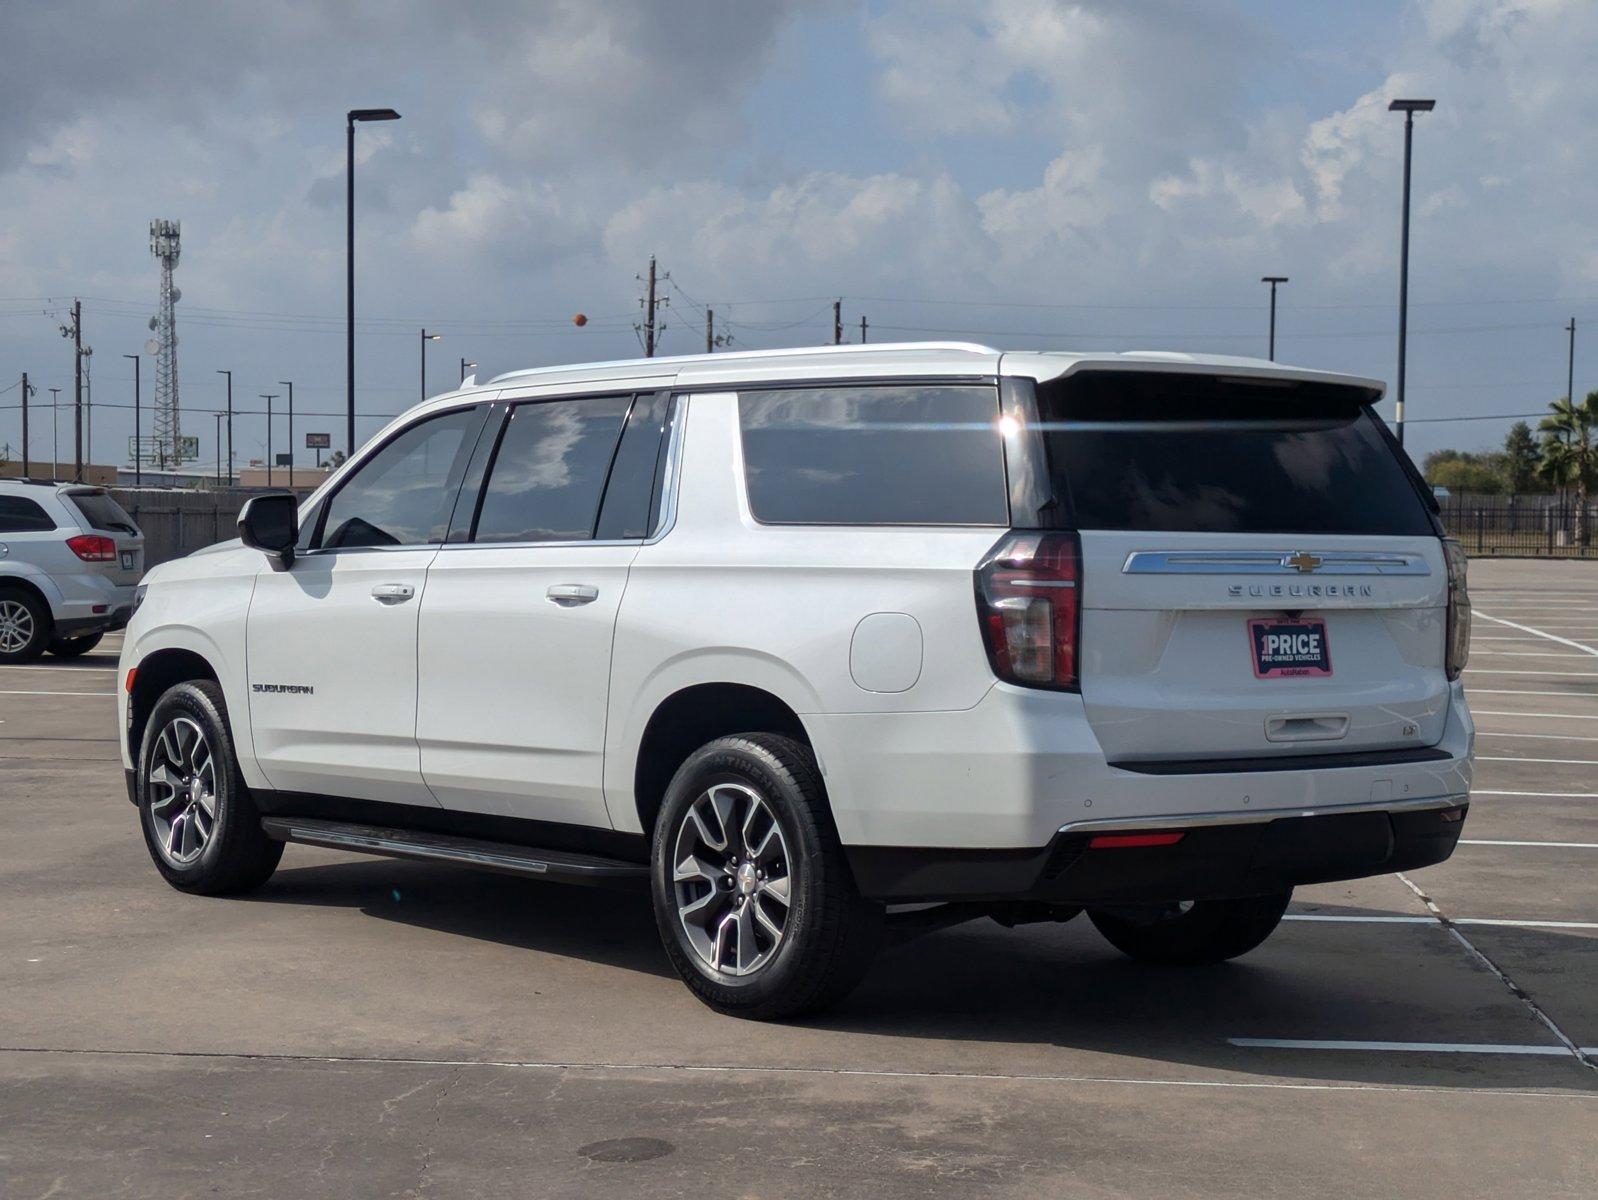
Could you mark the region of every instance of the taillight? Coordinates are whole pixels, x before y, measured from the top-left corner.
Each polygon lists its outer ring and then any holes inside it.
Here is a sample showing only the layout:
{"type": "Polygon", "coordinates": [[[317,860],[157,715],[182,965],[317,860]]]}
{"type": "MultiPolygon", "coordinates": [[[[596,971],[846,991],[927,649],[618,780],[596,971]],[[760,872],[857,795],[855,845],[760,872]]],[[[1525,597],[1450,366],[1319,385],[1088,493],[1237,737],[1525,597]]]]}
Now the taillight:
{"type": "Polygon", "coordinates": [[[1453,539],[1444,539],[1443,543],[1448,575],[1447,621],[1445,662],[1446,673],[1449,680],[1458,679],[1467,664],[1470,647],[1472,609],[1467,586],[1467,556],[1460,543],[1453,539]]]}
{"type": "Polygon", "coordinates": [[[84,562],[115,562],[117,558],[117,548],[113,539],[100,535],[92,535],[84,534],[67,539],[66,545],[84,562]]]}
{"type": "Polygon", "coordinates": [[[1018,531],[1006,535],[977,567],[975,575],[978,612],[987,651],[994,672],[1001,680],[1023,686],[1073,691],[1079,688],[1080,546],[1076,533],[1018,531]]]}

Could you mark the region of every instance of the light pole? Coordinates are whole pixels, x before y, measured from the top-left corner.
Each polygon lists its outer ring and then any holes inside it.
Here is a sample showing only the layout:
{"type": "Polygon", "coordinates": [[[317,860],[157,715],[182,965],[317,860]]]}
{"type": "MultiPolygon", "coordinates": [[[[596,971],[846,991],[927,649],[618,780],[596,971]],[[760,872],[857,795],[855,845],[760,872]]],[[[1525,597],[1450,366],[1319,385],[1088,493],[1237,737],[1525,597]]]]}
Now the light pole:
{"type": "Polygon", "coordinates": [[[276,398],[276,394],[259,394],[266,402],[267,429],[266,446],[267,486],[272,487],[273,455],[272,450],[272,400],[276,398]]]}
{"type": "Polygon", "coordinates": [[[420,383],[421,399],[425,401],[427,397],[426,378],[426,354],[428,342],[442,340],[442,334],[435,333],[429,334],[425,327],[420,330],[420,383]]]}
{"type": "Polygon", "coordinates": [[[478,364],[476,362],[461,358],[460,363],[460,381],[463,385],[466,378],[467,369],[476,369],[478,364]]]}
{"type": "Polygon", "coordinates": [[[293,415],[293,381],[279,381],[281,385],[287,388],[288,415],[289,465],[289,486],[291,490],[294,486],[294,438],[293,415]]]}
{"type": "Polygon", "coordinates": [[[216,472],[217,484],[221,484],[223,479],[222,464],[223,443],[222,438],[222,423],[224,415],[221,411],[214,414],[216,422],[216,444],[217,466],[216,472]]]}
{"type": "Polygon", "coordinates": [[[354,339],[355,335],[354,266],[354,129],[357,122],[397,120],[401,115],[391,108],[370,108],[347,110],[347,195],[346,199],[347,265],[346,275],[347,321],[346,340],[347,364],[347,455],[353,457],[355,446],[355,378],[354,339]]]}
{"type": "Polygon", "coordinates": [[[58,476],[60,462],[59,433],[57,419],[58,398],[61,388],[49,388],[52,398],[51,406],[52,410],[53,457],[51,479],[53,480],[58,476]]]}
{"type": "Polygon", "coordinates": [[[142,448],[140,443],[141,425],[140,377],[141,357],[136,354],[125,354],[122,356],[133,361],[135,369],[135,431],[133,460],[136,489],[142,482],[142,448]]]}
{"type": "Polygon", "coordinates": [[[1403,111],[1405,116],[1404,155],[1402,205],[1400,282],[1397,383],[1395,405],[1396,438],[1401,446],[1404,440],[1404,415],[1407,341],[1407,309],[1413,116],[1415,112],[1431,112],[1435,107],[1435,99],[1396,99],[1390,102],[1389,111],[1403,111]]]}
{"type": "Polygon", "coordinates": [[[1275,345],[1277,294],[1277,286],[1289,281],[1288,277],[1268,276],[1261,278],[1261,282],[1270,284],[1270,304],[1268,357],[1270,361],[1274,361],[1275,357],[1274,349],[1275,345]]]}
{"type": "Polygon", "coordinates": [[[226,406],[227,428],[227,481],[230,486],[234,483],[234,466],[232,386],[232,371],[219,369],[217,373],[224,374],[227,378],[227,395],[226,406]]]}

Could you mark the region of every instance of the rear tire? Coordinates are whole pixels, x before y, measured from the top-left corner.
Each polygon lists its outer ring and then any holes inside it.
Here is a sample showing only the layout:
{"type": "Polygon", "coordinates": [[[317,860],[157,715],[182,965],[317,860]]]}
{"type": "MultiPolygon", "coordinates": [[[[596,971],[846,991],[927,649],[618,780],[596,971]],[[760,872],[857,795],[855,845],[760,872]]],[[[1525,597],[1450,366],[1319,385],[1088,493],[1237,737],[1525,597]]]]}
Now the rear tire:
{"type": "Polygon", "coordinates": [[[1141,921],[1123,915],[1090,910],[1089,917],[1110,944],[1137,961],[1162,965],[1189,966],[1218,963],[1241,955],[1259,946],[1278,926],[1292,895],[1291,890],[1277,895],[1236,899],[1194,901],[1188,908],[1173,915],[1141,921]]]}
{"type": "Polygon", "coordinates": [[[18,587],[0,587],[0,665],[13,665],[33,662],[41,656],[49,643],[53,622],[48,606],[33,593],[18,587]]]}
{"type": "Polygon", "coordinates": [[[92,633],[69,638],[54,638],[49,642],[48,651],[52,656],[64,658],[77,658],[93,650],[101,641],[104,635],[103,631],[97,631],[92,633]]]}
{"type": "Polygon", "coordinates": [[[256,889],[270,877],[282,856],[283,844],[263,833],[260,816],[241,775],[226,719],[226,705],[219,685],[203,679],[174,685],[160,697],[147,720],[136,772],[137,801],[141,827],[151,858],[168,884],[181,891],[207,895],[235,895],[256,889]]]}
{"type": "Polygon", "coordinates": [[[669,958],[680,977],[704,1003],[722,1014],[760,1020],[789,1018],[826,1007],[850,992],[867,972],[880,939],[883,909],[859,896],[831,818],[813,751],[797,740],[764,732],[718,738],[685,760],[667,789],[652,840],[652,887],[658,927],[669,958]]]}

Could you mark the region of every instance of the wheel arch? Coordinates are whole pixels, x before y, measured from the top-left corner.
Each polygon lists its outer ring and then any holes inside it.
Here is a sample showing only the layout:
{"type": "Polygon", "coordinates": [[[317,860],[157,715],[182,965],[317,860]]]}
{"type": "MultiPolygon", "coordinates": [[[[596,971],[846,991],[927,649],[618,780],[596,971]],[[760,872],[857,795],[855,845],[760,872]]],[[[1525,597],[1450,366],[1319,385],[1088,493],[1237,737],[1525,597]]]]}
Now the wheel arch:
{"type": "Polygon", "coordinates": [[[129,696],[128,745],[130,757],[137,764],[140,747],[149,716],[160,696],[176,684],[205,679],[220,684],[220,676],[215,666],[206,656],[188,647],[170,646],[155,650],[141,658],[137,666],[133,687],[129,696]]]}
{"type": "Polygon", "coordinates": [[[715,738],[744,733],[764,732],[787,735],[814,749],[814,741],[797,711],[783,698],[765,688],[741,682],[717,681],[692,684],[674,691],[655,706],[639,739],[632,780],[637,818],[646,837],[651,834],[667,787],[680,766],[693,751],[715,738]]]}

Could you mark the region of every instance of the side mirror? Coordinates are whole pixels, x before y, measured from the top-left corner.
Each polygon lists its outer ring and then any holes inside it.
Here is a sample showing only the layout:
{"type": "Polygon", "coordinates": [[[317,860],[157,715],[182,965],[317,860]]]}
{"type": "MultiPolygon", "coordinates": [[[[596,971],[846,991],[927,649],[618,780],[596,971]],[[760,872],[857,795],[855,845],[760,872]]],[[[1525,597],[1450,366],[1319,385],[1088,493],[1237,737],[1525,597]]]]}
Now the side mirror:
{"type": "Polygon", "coordinates": [[[237,524],[240,538],[244,545],[261,551],[273,559],[280,570],[293,563],[295,545],[298,539],[297,499],[292,493],[271,493],[253,497],[247,500],[240,512],[237,524]]]}

